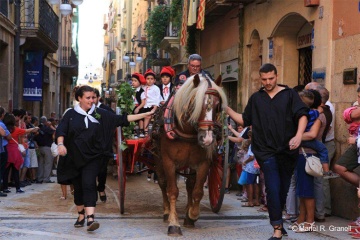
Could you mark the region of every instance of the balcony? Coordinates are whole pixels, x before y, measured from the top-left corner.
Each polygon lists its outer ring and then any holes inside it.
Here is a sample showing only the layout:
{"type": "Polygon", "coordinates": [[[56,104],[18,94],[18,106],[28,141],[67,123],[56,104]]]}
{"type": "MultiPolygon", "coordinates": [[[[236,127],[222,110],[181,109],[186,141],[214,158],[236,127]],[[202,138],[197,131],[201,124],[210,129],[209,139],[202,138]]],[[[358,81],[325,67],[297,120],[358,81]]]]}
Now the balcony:
{"type": "Polygon", "coordinates": [[[208,22],[212,22],[217,21],[219,17],[223,16],[228,12],[239,6],[239,4],[243,4],[245,5],[250,3],[260,1],[258,0],[206,0],[205,15],[205,21],[208,22]]]}
{"type": "Polygon", "coordinates": [[[61,50],[61,60],[60,64],[61,72],[70,79],[72,79],[73,76],[78,76],[78,59],[74,51],[71,47],[67,47],[63,46],[61,50]]]}
{"type": "Polygon", "coordinates": [[[23,49],[42,50],[48,53],[56,53],[58,46],[58,38],[59,18],[53,10],[46,0],[41,0],[37,1],[31,0],[23,0],[23,4],[21,6],[21,10],[20,25],[21,29],[20,38],[26,38],[26,42],[23,46],[23,49]]]}
{"type": "Polygon", "coordinates": [[[8,17],[9,10],[8,9],[8,5],[7,1],[0,1],[0,14],[1,12],[4,16],[8,17]]]}

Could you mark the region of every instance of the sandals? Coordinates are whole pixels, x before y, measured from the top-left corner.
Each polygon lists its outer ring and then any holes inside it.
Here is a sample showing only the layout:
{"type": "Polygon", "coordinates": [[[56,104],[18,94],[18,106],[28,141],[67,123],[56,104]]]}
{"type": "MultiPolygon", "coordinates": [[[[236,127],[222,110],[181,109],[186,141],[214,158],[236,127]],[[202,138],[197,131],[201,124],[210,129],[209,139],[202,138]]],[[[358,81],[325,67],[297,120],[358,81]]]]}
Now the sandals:
{"type": "Polygon", "coordinates": [[[107,201],[107,197],[105,192],[100,192],[99,191],[99,196],[101,201],[104,202],[106,202],[107,201]],[[103,195],[101,195],[101,193],[105,194],[103,195]]]}
{"type": "Polygon", "coordinates": [[[296,222],[295,222],[291,224],[290,224],[287,229],[289,230],[296,231],[297,231],[298,228],[299,230],[299,225],[301,225],[296,222]]]}
{"type": "Polygon", "coordinates": [[[310,223],[306,222],[301,223],[296,225],[298,226],[296,230],[292,229],[294,232],[299,233],[311,232],[316,231],[316,229],[315,222],[310,223]]]}
{"type": "Polygon", "coordinates": [[[245,203],[245,204],[240,205],[243,207],[254,207],[254,204],[245,203]]]}
{"type": "Polygon", "coordinates": [[[66,197],[62,196],[61,195],[60,200],[66,200],[66,197]]]}
{"type": "Polygon", "coordinates": [[[261,212],[268,212],[268,208],[265,206],[264,206],[260,208],[256,211],[261,212]]]}
{"type": "Polygon", "coordinates": [[[78,212],[79,215],[84,215],[84,217],[80,222],[79,220],[80,216],[77,218],[77,220],[74,225],[75,228],[83,227],[85,222],[85,210],[83,209],[82,211],[78,212]]]}
{"type": "Polygon", "coordinates": [[[279,225],[280,226],[276,226],[276,228],[274,225],[274,234],[276,230],[277,231],[281,231],[281,235],[282,236],[278,237],[273,236],[268,239],[269,240],[281,240],[283,235],[283,231],[285,231],[287,235],[287,232],[286,232],[284,228],[279,225]]]}
{"type": "Polygon", "coordinates": [[[94,218],[94,214],[90,214],[92,215],[88,215],[87,218],[87,231],[93,231],[99,228],[100,226],[100,225],[96,220],[95,222],[94,218]],[[89,218],[91,218],[94,220],[90,221],[89,221],[89,218]]]}

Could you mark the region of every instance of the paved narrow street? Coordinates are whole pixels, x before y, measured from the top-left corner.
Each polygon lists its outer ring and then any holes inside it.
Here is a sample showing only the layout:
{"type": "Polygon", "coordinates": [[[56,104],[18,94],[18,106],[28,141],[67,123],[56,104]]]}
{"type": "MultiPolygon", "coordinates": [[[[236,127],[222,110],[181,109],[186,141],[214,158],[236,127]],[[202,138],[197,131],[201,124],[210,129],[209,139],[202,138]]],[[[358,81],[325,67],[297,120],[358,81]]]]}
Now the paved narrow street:
{"type": "MultiPolygon", "coordinates": [[[[146,181],[146,173],[141,175],[132,175],[128,177],[126,190],[125,213],[120,216],[117,181],[109,175],[107,186],[108,201],[104,203],[99,202],[96,212],[96,218],[100,223],[100,229],[91,233],[87,232],[85,227],[77,229],[72,226],[77,217],[76,211],[73,201],[73,196],[69,194],[68,199],[60,201],[61,192],[59,184],[35,184],[25,187],[26,193],[20,194],[10,193],[8,197],[0,199],[0,239],[82,239],[86,238],[95,239],[170,239],[167,235],[167,223],[162,222],[162,207],[160,190],[157,184],[146,181]]],[[[243,208],[233,192],[226,194],[221,211],[217,215],[211,212],[207,195],[207,190],[206,195],[202,201],[200,218],[192,229],[182,227],[183,236],[177,239],[268,239],[272,230],[269,224],[267,213],[258,212],[256,208],[243,208]]],[[[345,231],[333,231],[332,227],[345,227],[349,221],[331,216],[325,224],[319,225],[319,231],[311,233],[295,233],[289,230],[289,236],[284,239],[352,239],[345,231]]],[[[177,208],[181,224],[184,216],[185,200],[186,196],[184,182],[181,177],[179,181],[180,194],[177,208]]]]}

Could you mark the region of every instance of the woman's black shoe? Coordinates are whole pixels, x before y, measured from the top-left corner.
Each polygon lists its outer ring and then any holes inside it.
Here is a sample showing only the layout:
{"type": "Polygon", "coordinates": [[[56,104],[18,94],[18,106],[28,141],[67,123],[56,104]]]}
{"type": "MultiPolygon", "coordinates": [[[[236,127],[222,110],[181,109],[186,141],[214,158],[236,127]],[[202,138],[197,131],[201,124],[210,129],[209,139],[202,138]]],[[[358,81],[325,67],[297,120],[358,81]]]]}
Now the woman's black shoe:
{"type": "Polygon", "coordinates": [[[88,219],[87,224],[87,231],[93,231],[99,228],[100,224],[94,220],[94,214],[90,214],[92,215],[88,215],[87,218],[88,219]],[[89,218],[92,218],[93,220],[94,221],[89,221],[89,218]]]}
{"type": "Polygon", "coordinates": [[[281,240],[282,238],[283,232],[285,231],[287,233],[283,227],[277,226],[275,227],[274,225],[274,233],[276,230],[281,231],[282,235],[279,237],[277,237],[273,236],[268,239],[269,240],[281,240]]]}
{"type": "Polygon", "coordinates": [[[107,200],[107,197],[105,192],[99,192],[99,196],[101,201],[104,202],[108,201],[107,200]],[[101,193],[104,193],[104,195],[101,195],[101,193]]]}
{"type": "Polygon", "coordinates": [[[78,212],[79,215],[83,215],[84,215],[84,217],[80,222],[79,220],[80,216],[78,218],[74,225],[74,227],[79,228],[79,227],[83,227],[85,222],[85,210],[83,209],[82,211],[78,212]]]}

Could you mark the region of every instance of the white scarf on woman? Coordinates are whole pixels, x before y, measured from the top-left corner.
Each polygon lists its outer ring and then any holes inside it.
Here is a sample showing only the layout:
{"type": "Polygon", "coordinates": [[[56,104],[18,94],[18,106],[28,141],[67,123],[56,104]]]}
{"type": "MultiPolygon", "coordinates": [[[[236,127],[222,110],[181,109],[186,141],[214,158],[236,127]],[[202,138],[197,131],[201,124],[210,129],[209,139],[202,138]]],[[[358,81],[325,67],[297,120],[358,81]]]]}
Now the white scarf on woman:
{"type": "Polygon", "coordinates": [[[95,107],[94,103],[91,108],[88,112],[88,113],[81,108],[79,104],[74,107],[74,109],[75,111],[80,114],[85,116],[84,121],[87,129],[88,127],[88,119],[90,119],[90,121],[96,123],[100,123],[92,116],[90,115],[94,112],[95,108],[95,107]]]}

